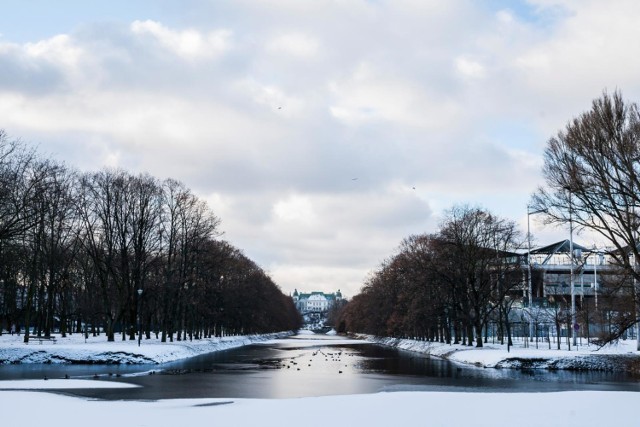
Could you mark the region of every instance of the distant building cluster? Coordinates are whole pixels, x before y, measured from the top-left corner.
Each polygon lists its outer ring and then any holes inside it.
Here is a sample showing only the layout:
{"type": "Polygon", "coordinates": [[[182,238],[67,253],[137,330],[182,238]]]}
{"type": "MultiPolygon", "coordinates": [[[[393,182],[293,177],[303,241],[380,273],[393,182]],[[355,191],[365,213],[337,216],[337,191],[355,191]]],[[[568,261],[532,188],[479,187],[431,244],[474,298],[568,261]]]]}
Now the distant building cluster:
{"type": "Polygon", "coordinates": [[[314,291],[310,293],[302,293],[295,289],[292,297],[295,305],[299,312],[303,314],[310,313],[325,313],[331,309],[335,303],[343,299],[340,289],[334,293],[325,293],[318,291],[314,291]]]}

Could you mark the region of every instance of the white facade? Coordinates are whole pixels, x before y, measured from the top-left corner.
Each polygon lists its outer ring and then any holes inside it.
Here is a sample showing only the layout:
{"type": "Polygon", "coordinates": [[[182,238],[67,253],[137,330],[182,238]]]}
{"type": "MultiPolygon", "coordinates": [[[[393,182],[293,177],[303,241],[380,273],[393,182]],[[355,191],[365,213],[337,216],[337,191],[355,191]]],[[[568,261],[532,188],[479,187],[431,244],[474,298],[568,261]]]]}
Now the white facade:
{"type": "Polygon", "coordinates": [[[326,312],[338,301],[342,299],[342,295],[339,289],[337,293],[326,294],[322,292],[315,291],[310,293],[311,294],[299,293],[296,288],[292,296],[292,297],[297,308],[301,313],[316,312],[326,312]]]}
{"type": "Polygon", "coordinates": [[[329,302],[326,297],[322,294],[312,294],[306,301],[306,311],[327,311],[329,308],[329,302]]]}

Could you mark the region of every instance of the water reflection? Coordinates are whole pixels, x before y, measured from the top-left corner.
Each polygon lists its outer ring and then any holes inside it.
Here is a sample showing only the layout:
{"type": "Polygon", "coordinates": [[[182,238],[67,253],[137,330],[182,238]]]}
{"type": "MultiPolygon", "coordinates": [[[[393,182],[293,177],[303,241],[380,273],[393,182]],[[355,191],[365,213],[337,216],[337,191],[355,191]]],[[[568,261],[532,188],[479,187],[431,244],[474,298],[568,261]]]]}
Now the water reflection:
{"type": "Polygon", "coordinates": [[[299,336],[196,357],[164,365],[128,366],[13,365],[0,367],[0,379],[59,377],[65,376],[91,378],[96,375],[101,378],[138,384],[141,388],[80,390],[64,391],[71,394],[106,399],[153,399],[219,397],[232,398],[284,398],[406,390],[501,391],[619,390],[640,391],[640,383],[621,374],[597,372],[537,371],[498,370],[459,366],[446,361],[352,340],[336,339],[324,336],[299,336]]]}

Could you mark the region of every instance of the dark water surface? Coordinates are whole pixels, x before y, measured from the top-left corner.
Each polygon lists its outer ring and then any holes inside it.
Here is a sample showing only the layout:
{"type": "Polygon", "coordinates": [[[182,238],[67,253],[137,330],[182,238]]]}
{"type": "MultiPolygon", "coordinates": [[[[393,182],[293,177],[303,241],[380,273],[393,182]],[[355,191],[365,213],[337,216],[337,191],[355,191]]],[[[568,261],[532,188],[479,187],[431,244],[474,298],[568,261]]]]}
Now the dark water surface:
{"type": "Polygon", "coordinates": [[[71,378],[94,378],[97,374],[100,380],[120,381],[140,385],[139,388],[116,389],[64,390],[66,394],[112,400],[125,399],[148,400],[175,398],[283,398],[415,390],[426,391],[509,392],[544,392],[570,390],[640,391],[640,381],[622,374],[591,372],[497,370],[461,366],[446,361],[357,341],[343,340],[321,335],[300,335],[286,339],[208,354],[185,360],[161,365],[114,366],[94,365],[20,365],[0,366],[0,379],[37,378],[63,378],[66,374],[71,378]]]}

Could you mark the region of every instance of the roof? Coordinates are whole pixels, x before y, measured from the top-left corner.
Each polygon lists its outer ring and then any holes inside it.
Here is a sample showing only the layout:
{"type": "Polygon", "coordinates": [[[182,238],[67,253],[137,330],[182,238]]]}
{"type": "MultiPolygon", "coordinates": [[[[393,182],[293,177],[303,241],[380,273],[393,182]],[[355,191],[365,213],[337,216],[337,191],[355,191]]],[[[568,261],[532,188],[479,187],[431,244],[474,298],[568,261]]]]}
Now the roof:
{"type": "MultiPolygon", "coordinates": [[[[335,297],[341,298],[341,293],[339,296],[335,293],[325,293],[321,291],[313,291],[310,293],[305,293],[299,292],[298,295],[299,300],[303,300],[308,299],[313,296],[322,296],[328,300],[334,300],[337,298],[335,297]]],[[[340,293],[340,291],[337,292],[340,293]]]]}
{"type": "Polygon", "coordinates": [[[573,251],[578,250],[586,252],[591,252],[591,249],[588,248],[566,239],[546,246],[534,249],[529,252],[532,254],[539,254],[548,255],[542,263],[542,264],[546,264],[550,260],[553,255],[558,254],[569,254],[570,252],[571,246],[573,246],[573,251]]]}
{"type": "MultiPolygon", "coordinates": [[[[569,253],[571,244],[570,240],[566,239],[549,245],[531,250],[531,254],[548,254],[565,253],[569,253]]],[[[577,249],[583,251],[589,252],[592,250],[588,248],[573,242],[573,249],[576,250],[577,249]]]]}

